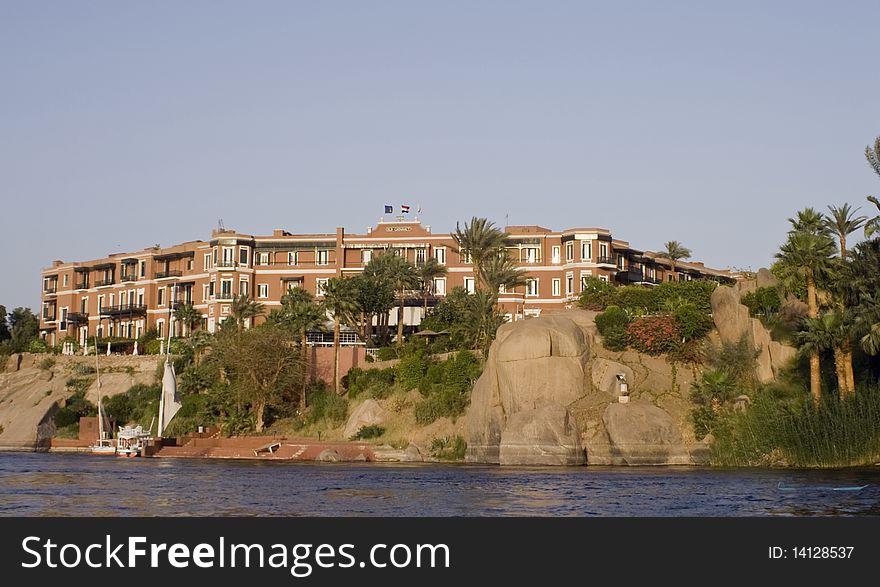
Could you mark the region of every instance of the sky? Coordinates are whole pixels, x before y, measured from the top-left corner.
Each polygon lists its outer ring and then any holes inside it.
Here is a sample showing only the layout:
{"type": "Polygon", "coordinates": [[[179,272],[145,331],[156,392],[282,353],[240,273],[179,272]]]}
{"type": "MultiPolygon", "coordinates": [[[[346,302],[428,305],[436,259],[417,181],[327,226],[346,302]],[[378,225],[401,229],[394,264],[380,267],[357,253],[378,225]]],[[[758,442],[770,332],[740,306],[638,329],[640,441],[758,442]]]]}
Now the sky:
{"type": "Polygon", "coordinates": [[[551,228],[606,227],[636,247],[656,251],[668,240],[679,240],[710,267],[756,268],[770,264],[796,209],[848,202],[876,214],[864,196],[880,193],[880,180],[865,163],[864,147],[880,134],[880,70],[876,67],[880,2],[759,2],[369,1],[87,1],[0,0],[0,241],[7,261],[0,282],[0,305],[39,307],[40,270],[56,259],[72,261],[209,237],[218,222],[245,233],[265,234],[278,227],[294,232],[333,232],[338,225],[359,234],[379,219],[385,204],[422,206],[422,221],[441,233],[474,216],[551,228]]]}

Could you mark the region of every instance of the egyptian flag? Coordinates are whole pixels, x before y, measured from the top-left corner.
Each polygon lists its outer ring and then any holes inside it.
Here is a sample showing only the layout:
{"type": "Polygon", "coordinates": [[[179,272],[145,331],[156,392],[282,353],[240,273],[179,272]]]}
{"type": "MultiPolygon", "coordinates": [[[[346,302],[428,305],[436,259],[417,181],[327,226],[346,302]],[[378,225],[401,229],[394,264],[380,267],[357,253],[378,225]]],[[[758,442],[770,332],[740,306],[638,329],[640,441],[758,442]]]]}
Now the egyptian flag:
{"type": "Polygon", "coordinates": [[[389,205],[385,205],[384,208],[384,210],[386,214],[390,214],[393,213],[393,206],[389,205]]]}
{"type": "Polygon", "coordinates": [[[410,211],[410,206],[408,205],[401,205],[401,212],[405,214],[409,213],[410,211]]]}

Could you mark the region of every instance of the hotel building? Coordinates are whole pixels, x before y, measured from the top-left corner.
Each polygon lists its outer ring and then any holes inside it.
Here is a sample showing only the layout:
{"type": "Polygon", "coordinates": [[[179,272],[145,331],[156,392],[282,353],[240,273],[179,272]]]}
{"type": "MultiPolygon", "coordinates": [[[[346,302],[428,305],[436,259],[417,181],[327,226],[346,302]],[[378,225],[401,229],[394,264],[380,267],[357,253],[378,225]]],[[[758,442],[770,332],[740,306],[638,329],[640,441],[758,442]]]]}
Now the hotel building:
{"type": "MultiPolygon", "coordinates": [[[[471,264],[457,252],[452,234],[436,234],[417,220],[382,221],[362,234],[349,234],[341,227],[331,234],[293,234],[280,229],[267,236],[256,236],[225,229],[213,230],[209,241],[191,241],[170,247],[154,247],[131,253],[115,253],[100,259],[78,262],[55,261],[42,271],[41,336],[53,346],[68,334],[83,343],[88,335],[135,337],[154,327],[164,336],[170,326],[176,335],[186,334],[183,325],[174,322],[172,309],[178,303],[191,303],[203,316],[202,327],[212,333],[229,315],[233,298],[242,295],[266,305],[267,313],[280,305],[281,296],[290,288],[303,287],[320,299],[323,284],[330,278],[356,276],[373,257],[391,249],[418,266],[432,257],[447,268],[447,275],[434,280],[428,306],[435,305],[457,286],[473,292],[476,282],[471,264]]],[[[584,280],[590,276],[616,283],[651,286],[673,279],[733,280],[730,271],[706,268],[702,263],[678,262],[673,276],[669,261],[651,252],[635,249],[603,228],[573,228],[557,231],[537,226],[507,226],[507,251],[530,276],[526,286],[499,294],[500,308],[513,320],[565,309],[578,299],[584,280]]],[[[408,295],[404,317],[405,325],[417,325],[422,317],[422,292],[408,295]]],[[[353,332],[344,332],[342,343],[358,343],[353,332]]],[[[396,325],[396,310],[390,311],[389,324],[396,325]]]]}

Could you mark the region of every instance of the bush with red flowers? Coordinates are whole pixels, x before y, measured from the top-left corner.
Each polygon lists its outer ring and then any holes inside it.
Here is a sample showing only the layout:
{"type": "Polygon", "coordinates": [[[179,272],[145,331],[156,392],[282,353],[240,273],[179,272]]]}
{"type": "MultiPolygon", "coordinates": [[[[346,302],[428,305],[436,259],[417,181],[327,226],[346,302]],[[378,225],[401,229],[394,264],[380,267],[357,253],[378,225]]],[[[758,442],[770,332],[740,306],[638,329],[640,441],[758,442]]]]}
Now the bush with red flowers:
{"type": "Polygon", "coordinates": [[[638,318],[629,324],[626,331],[628,344],[635,350],[651,355],[658,355],[675,350],[681,343],[682,336],[673,317],[668,316],[653,316],[638,318]]]}

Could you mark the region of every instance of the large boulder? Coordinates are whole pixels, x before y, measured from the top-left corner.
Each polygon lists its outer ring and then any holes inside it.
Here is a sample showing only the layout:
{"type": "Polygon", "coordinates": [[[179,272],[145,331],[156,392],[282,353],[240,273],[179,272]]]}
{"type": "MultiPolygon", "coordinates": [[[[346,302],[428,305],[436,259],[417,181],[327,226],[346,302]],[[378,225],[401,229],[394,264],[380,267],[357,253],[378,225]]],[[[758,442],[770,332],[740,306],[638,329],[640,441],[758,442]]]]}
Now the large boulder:
{"type": "Polygon", "coordinates": [[[558,452],[569,454],[572,445],[565,430],[569,427],[579,436],[573,420],[564,421],[548,412],[539,416],[536,411],[553,406],[565,408],[584,395],[590,351],[589,337],[576,321],[566,316],[580,311],[571,311],[502,325],[489,352],[483,373],[474,386],[468,413],[468,462],[501,463],[502,436],[513,417],[519,412],[532,411],[533,415],[516,420],[517,432],[511,430],[509,455],[513,462],[514,445],[526,438],[532,438],[534,446],[542,446],[544,457],[534,453],[528,464],[561,464],[558,452]],[[549,450],[547,442],[559,442],[557,451],[549,450]]]}
{"type": "Polygon", "coordinates": [[[606,409],[602,418],[607,433],[610,446],[610,462],[604,464],[649,465],[694,464],[695,461],[688,447],[684,444],[679,427],[668,412],[652,404],[646,403],[612,403],[606,409]]]}
{"type": "Polygon", "coordinates": [[[750,317],[748,308],[740,303],[739,290],[725,286],[719,286],[712,292],[711,301],[714,322],[722,343],[738,343],[744,336],[749,345],[758,352],[756,360],[756,377],[760,382],[765,383],[775,380],[781,370],[795,355],[794,348],[772,340],[770,333],[759,320],[750,317]]]}
{"type": "Polygon", "coordinates": [[[581,447],[579,433],[569,412],[565,407],[555,404],[540,408],[520,411],[510,417],[501,435],[499,461],[501,465],[581,465],[585,463],[584,451],[581,447]]]}
{"type": "Polygon", "coordinates": [[[756,274],[756,288],[775,287],[779,286],[779,280],[773,275],[769,269],[765,268],[760,268],[756,274]]]}
{"type": "Polygon", "coordinates": [[[620,376],[622,375],[625,381],[630,388],[635,384],[635,378],[632,368],[628,366],[618,362],[603,358],[595,358],[592,362],[591,369],[592,381],[594,388],[605,393],[611,398],[618,398],[620,389],[620,376]]]}
{"type": "Polygon", "coordinates": [[[374,399],[367,399],[355,409],[347,421],[343,430],[344,437],[350,439],[354,437],[362,427],[382,424],[385,419],[385,411],[374,399]]]}

